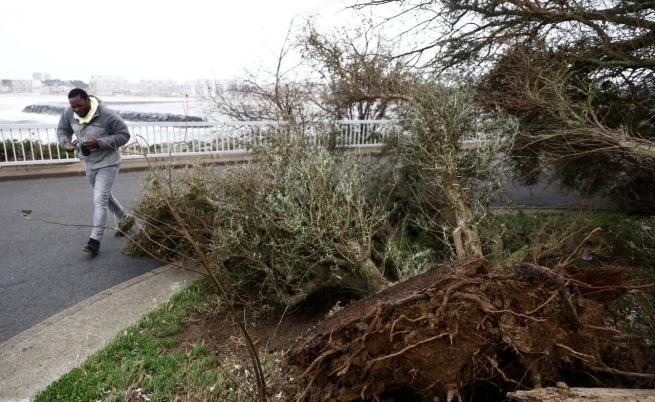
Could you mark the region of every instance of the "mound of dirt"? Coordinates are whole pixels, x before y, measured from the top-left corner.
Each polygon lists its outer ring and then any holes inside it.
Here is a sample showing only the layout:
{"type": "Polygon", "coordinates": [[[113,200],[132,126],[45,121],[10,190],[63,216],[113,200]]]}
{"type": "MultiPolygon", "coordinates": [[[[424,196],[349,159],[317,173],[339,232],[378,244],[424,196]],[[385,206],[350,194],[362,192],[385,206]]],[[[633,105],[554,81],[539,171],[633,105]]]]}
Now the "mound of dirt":
{"type": "Polygon", "coordinates": [[[515,265],[515,274],[501,277],[490,275],[487,262],[482,259],[468,259],[446,267],[438,267],[388,289],[375,296],[355,303],[322,322],[309,333],[289,355],[289,362],[301,371],[302,391],[297,400],[320,401],[357,401],[450,400],[500,401],[508,391],[552,384],[573,373],[583,372],[595,379],[608,373],[652,382],[655,375],[621,370],[652,371],[653,367],[637,367],[629,362],[619,369],[609,367],[604,360],[608,352],[621,349],[626,339],[620,332],[602,325],[604,306],[600,301],[585,297],[567,284],[560,276],[546,268],[527,264],[515,265]]]}

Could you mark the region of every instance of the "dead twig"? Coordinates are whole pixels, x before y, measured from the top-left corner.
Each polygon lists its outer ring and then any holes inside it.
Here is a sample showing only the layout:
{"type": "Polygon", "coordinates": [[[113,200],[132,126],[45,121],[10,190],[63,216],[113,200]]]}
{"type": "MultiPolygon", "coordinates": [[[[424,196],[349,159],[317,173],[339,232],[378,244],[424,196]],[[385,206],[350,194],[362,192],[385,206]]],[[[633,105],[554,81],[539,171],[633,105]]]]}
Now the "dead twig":
{"type": "Polygon", "coordinates": [[[597,227],[590,232],[578,245],[574,251],[562,262],[557,265],[554,269],[558,271],[570,264],[572,259],[576,256],[584,244],[588,241],[596,234],[602,231],[601,227],[597,227]]]}
{"type": "Polygon", "coordinates": [[[526,315],[531,315],[537,312],[543,308],[555,299],[555,298],[558,294],[557,292],[553,292],[551,296],[543,303],[534,309],[524,313],[526,315]]]}
{"type": "Polygon", "coordinates": [[[633,377],[649,379],[655,379],[655,374],[645,373],[632,372],[615,369],[608,366],[604,364],[601,366],[593,366],[589,368],[595,371],[603,372],[613,374],[629,377],[633,377]]]}

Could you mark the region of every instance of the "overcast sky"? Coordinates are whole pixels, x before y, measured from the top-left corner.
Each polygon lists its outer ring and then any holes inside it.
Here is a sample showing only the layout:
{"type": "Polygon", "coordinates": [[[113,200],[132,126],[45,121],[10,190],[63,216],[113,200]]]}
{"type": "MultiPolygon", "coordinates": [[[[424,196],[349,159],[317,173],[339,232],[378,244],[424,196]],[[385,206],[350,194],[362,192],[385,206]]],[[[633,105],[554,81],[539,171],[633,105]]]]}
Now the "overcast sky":
{"type": "Polygon", "coordinates": [[[30,0],[0,0],[0,78],[31,78],[33,72],[49,72],[53,78],[89,80],[92,75],[122,76],[132,80],[145,79],[167,79],[182,80],[198,78],[229,78],[240,74],[245,67],[252,68],[258,63],[268,63],[281,46],[292,19],[300,26],[308,16],[316,15],[322,27],[338,25],[351,19],[352,13],[343,9],[353,1],[343,0],[116,0],[109,1],[30,0]]]}

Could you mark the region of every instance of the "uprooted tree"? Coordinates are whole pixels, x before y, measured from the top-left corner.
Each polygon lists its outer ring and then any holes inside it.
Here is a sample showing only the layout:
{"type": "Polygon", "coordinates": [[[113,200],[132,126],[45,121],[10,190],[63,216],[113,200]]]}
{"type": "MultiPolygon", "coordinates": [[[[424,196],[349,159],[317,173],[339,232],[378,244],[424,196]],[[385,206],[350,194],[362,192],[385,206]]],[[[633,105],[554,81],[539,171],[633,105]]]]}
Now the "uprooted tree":
{"type": "MultiPolygon", "coordinates": [[[[235,289],[234,297],[247,304],[254,302],[274,306],[295,306],[311,296],[331,289],[360,296],[377,292],[402,275],[387,269],[395,265],[388,246],[396,225],[388,219],[394,209],[383,190],[389,187],[371,185],[377,172],[367,167],[367,163],[342,154],[308,147],[300,141],[285,140],[302,137],[309,123],[303,114],[311,100],[304,91],[286,83],[281,74],[276,74],[274,83],[253,84],[243,89],[249,100],[238,109],[233,100],[221,99],[222,107],[231,108],[234,118],[247,119],[248,104],[258,110],[257,118],[273,118],[281,122],[275,138],[256,152],[257,162],[216,173],[209,168],[181,175],[168,171],[154,176],[137,212],[145,221],[136,243],[165,259],[184,258],[191,246],[199,247],[213,267],[235,289]],[[191,231],[193,238],[179,235],[178,228],[168,223],[172,217],[178,217],[191,231]]],[[[467,86],[439,81],[434,76],[422,74],[400,60],[389,67],[389,55],[367,53],[370,41],[364,41],[365,50],[358,51],[352,39],[338,45],[311,31],[305,42],[306,54],[324,69],[325,75],[338,91],[331,95],[334,113],[363,109],[394,112],[403,130],[396,143],[397,156],[404,168],[414,171],[409,181],[397,183],[408,187],[417,216],[413,217],[426,231],[442,235],[458,257],[483,255],[477,220],[484,203],[478,203],[480,184],[501,180],[502,152],[511,142],[515,125],[509,120],[485,111],[474,103],[474,94],[467,86]],[[469,148],[467,141],[486,140],[469,148]]],[[[285,55],[283,50],[278,61],[278,73],[285,55]]]]}
{"type": "MultiPolygon", "coordinates": [[[[396,118],[403,134],[398,135],[394,151],[405,171],[412,171],[401,185],[412,195],[406,201],[415,208],[414,224],[448,245],[458,257],[482,254],[481,242],[476,228],[479,217],[484,215],[486,194],[498,188],[505,174],[502,155],[510,149],[515,129],[514,121],[494,111],[485,110],[477,104],[475,91],[459,80],[448,81],[415,69],[411,59],[393,58],[393,46],[371,28],[358,30],[354,33],[344,32],[328,37],[320,33],[310,24],[299,43],[306,62],[317,74],[319,81],[311,85],[306,81],[296,82],[285,76],[283,66],[290,45],[288,38],[277,60],[273,81],[251,82],[232,93],[215,99],[215,105],[223,112],[237,119],[270,119],[284,123],[283,133],[294,133],[289,137],[282,138],[279,129],[272,143],[281,141],[300,143],[308,127],[317,126],[316,119],[338,119],[346,117],[371,118],[396,118]]],[[[323,125],[324,137],[333,135],[328,126],[323,125]]],[[[322,142],[334,145],[334,140],[322,142]]]]}

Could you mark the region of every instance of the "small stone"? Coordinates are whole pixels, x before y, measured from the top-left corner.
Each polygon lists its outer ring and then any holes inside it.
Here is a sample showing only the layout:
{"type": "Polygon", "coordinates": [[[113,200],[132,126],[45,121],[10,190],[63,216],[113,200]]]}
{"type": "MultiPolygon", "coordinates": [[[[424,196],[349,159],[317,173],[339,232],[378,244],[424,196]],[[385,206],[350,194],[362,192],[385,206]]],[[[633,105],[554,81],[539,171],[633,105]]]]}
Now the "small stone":
{"type": "Polygon", "coordinates": [[[561,382],[561,381],[556,383],[556,387],[560,389],[568,389],[569,387],[565,382],[561,382]]]}

